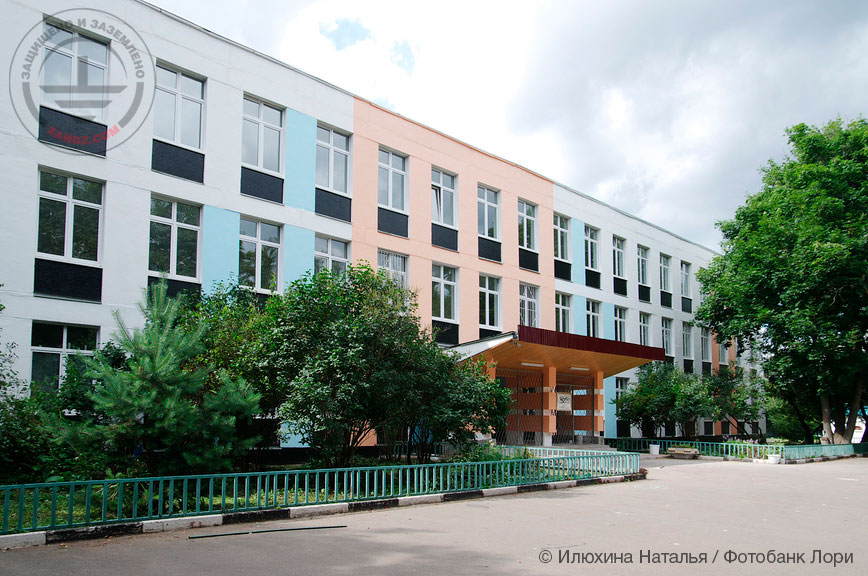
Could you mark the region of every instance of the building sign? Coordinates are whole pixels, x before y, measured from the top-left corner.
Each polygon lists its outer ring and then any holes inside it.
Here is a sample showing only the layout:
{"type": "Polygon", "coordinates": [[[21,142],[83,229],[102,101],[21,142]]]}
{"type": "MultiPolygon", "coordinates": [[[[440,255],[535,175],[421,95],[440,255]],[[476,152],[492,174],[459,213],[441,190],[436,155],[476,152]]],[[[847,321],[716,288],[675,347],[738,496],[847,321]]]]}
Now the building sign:
{"type": "Polygon", "coordinates": [[[557,393],[557,411],[572,411],[572,402],[571,398],[572,394],[568,392],[566,393],[557,393]]]}

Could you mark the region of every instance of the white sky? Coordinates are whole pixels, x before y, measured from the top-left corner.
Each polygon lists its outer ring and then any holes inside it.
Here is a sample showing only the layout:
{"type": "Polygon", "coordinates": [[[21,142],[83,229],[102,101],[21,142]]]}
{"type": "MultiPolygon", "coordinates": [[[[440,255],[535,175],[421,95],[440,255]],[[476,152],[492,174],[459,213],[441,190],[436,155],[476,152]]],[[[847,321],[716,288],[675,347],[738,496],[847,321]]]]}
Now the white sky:
{"type": "Polygon", "coordinates": [[[782,159],[787,151],[785,128],[800,122],[820,125],[839,116],[849,121],[865,113],[868,86],[868,3],[862,0],[808,1],[603,0],[591,1],[440,0],[436,2],[376,0],[153,0],[156,4],[217,33],[258,50],[392,110],[591,195],[714,249],[720,238],[713,222],[730,217],[746,195],[760,189],[760,171],[770,158],[782,159]]]}

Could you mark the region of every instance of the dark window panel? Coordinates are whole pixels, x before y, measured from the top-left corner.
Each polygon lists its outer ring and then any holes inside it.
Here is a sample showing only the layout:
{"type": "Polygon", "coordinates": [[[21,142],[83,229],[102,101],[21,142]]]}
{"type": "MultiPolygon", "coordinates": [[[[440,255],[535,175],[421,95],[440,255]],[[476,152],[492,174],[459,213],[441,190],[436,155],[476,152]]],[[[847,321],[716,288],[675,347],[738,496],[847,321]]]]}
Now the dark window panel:
{"type": "Polygon", "coordinates": [[[321,215],[330,217],[347,222],[351,222],[351,200],[349,197],[334,193],[318,188],[315,190],[315,212],[321,215]]]}
{"type": "Polygon", "coordinates": [[[204,154],[153,139],[152,148],[152,170],[200,183],[204,182],[204,154]]]}
{"type": "Polygon", "coordinates": [[[378,231],[406,238],[408,235],[408,216],[379,206],[378,211],[378,231]]]}
{"type": "Polygon", "coordinates": [[[241,168],[241,194],[275,202],[283,204],[283,196],[284,182],[281,178],[244,167],[241,168]]]}

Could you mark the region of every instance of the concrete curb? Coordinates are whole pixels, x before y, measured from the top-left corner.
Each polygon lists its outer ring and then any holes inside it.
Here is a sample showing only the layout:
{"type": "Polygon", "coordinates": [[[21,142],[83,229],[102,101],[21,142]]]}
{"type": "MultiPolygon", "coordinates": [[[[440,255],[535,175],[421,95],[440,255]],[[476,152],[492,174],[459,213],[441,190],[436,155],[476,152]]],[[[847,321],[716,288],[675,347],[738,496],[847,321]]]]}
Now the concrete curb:
{"type": "Polygon", "coordinates": [[[540,491],[623,482],[645,479],[647,474],[640,473],[612,477],[562,481],[525,485],[462,491],[345,503],[318,504],[283,508],[179,518],[171,518],[68,529],[0,535],[0,549],[9,549],[72,541],[106,538],[111,536],[150,533],[194,529],[203,527],[281,519],[308,518],[353,512],[447,502],[469,499],[493,497],[540,491]]]}

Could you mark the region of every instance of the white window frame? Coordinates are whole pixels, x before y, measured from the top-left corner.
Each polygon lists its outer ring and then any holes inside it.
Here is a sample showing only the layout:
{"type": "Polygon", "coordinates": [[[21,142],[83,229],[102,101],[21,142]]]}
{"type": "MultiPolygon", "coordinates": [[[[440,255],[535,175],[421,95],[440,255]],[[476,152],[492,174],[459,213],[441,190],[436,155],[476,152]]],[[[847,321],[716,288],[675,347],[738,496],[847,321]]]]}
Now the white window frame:
{"type": "Polygon", "coordinates": [[[711,341],[710,328],[702,328],[700,334],[700,346],[701,360],[704,362],[711,362],[711,350],[710,345],[711,341]]]}
{"type": "Polygon", "coordinates": [[[600,230],[589,225],[585,225],[585,238],[584,242],[585,258],[585,268],[590,270],[599,271],[599,257],[598,246],[600,230]]]}
{"type": "Polygon", "coordinates": [[[671,260],[671,256],[661,253],[660,256],[660,290],[671,293],[670,274],[671,260]]]}
{"type": "Polygon", "coordinates": [[[257,148],[257,163],[245,162],[242,154],[242,165],[257,170],[278,175],[283,175],[285,162],[283,158],[284,150],[284,143],[285,109],[276,105],[249,95],[244,95],[242,105],[242,150],[243,144],[244,122],[250,122],[256,124],[258,137],[257,148]],[[277,170],[264,166],[266,128],[278,131],[278,147],[277,156],[278,166],[277,170]],[[280,114],[280,125],[275,125],[265,120],[263,111],[266,107],[280,114]],[[251,116],[245,110],[243,105],[247,102],[257,105],[258,117],[251,116]]]}
{"type": "Polygon", "coordinates": [[[432,319],[446,322],[455,323],[459,323],[459,307],[458,278],[459,272],[458,268],[438,263],[432,263],[432,319]],[[446,286],[451,287],[452,301],[452,312],[453,316],[449,317],[445,315],[446,305],[446,286]],[[440,315],[434,315],[434,285],[439,285],[439,303],[440,315]],[[452,280],[446,280],[446,270],[452,270],[452,280]]]}
{"type": "Polygon", "coordinates": [[[627,323],[627,309],[625,308],[615,306],[613,318],[614,326],[614,340],[616,341],[625,342],[627,339],[626,335],[627,323]]]}
{"type": "Polygon", "coordinates": [[[637,245],[637,265],[638,283],[644,286],[649,286],[648,279],[648,265],[649,253],[650,251],[648,247],[641,245],[637,245]]]}
{"type": "Polygon", "coordinates": [[[31,322],[31,348],[30,381],[32,384],[33,374],[33,353],[55,354],[60,356],[58,373],[57,388],[59,390],[66,373],[67,361],[69,357],[74,355],[93,356],[95,351],[100,347],[100,328],[97,326],[93,326],[70,324],[64,324],[35,320],[31,322]],[[60,348],[42,346],[36,345],[32,345],[32,338],[33,324],[40,324],[53,325],[62,327],[62,342],[60,348]],[[96,335],[93,350],[87,350],[72,348],[69,347],[68,338],[68,330],[70,327],[79,328],[96,329],[96,335]]]}
{"type": "MultiPolygon", "coordinates": [[[[53,52],[71,60],[70,81],[69,91],[64,95],[59,94],[54,98],[48,98],[43,89],[43,100],[42,104],[75,116],[85,118],[91,118],[98,122],[103,122],[105,117],[105,109],[108,104],[108,94],[106,88],[109,82],[110,43],[106,40],[87,34],[83,34],[57,21],[48,19],[43,22],[44,34],[48,36],[48,26],[70,34],[72,39],[59,46],[53,38],[57,33],[52,34],[52,40],[45,41],[40,81],[42,85],[46,87],[45,72],[47,68],[46,63],[49,52],[53,52]],[[86,107],[87,111],[94,112],[93,116],[82,114],[77,110],[78,106],[72,106],[68,109],[64,109],[56,100],[66,97],[72,103],[77,100],[72,89],[79,85],[79,69],[82,64],[86,66],[92,66],[101,70],[103,75],[103,92],[97,97],[102,101],[102,105],[95,108],[86,107]],[[79,38],[85,38],[89,41],[105,46],[106,63],[91,60],[85,55],[79,55],[79,38]]],[[[95,95],[87,92],[86,98],[90,100],[94,99],[95,95]]]]}
{"type": "MultiPolygon", "coordinates": [[[[477,209],[483,211],[483,222],[484,230],[480,233],[478,229],[478,236],[496,241],[500,241],[501,217],[500,204],[501,194],[499,190],[480,184],[479,183],[477,195],[477,209]],[[489,220],[489,207],[493,207],[495,211],[494,236],[489,235],[488,232],[492,224],[489,220]],[[488,198],[490,193],[494,193],[495,202],[491,202],[488,198]]],[[[477,224],[478,222],[478,213],[477,215],[477,224]]]]}
{"type": "Polygon", "coordinates": [[[691,298],[691,292],[690,271],[691,265],[687,262],[681,261],[681,293],[683,297],[691,298]]]}
{"type": "Polygon", "coordinates": [[[502,308],[501,299],[501,294],[502,278],[480,274],[479,279],[480,279],[479,294],[484,304],[480,306],[480,315],[484,316],[486,322],[480,322],[480,327],[485,329],[494,330],[499,330],[501,326],[501,312],[502,308]],[[496,325],[488,323],[490,317],[491,307],[490,305],[492,296],[494,300],[496,325]],[[496,287],[493,289],[489,286],[492,279],[495,283],[496,287]]]}
{"type": "Polygon", "coordinates": [[[618,278],[626,279],[625,270],[625,253],[626,239],[613,235],[613,275],[618,278]]]}
{"type": "Polygon", "coordinates": [[[408,197],[408,172],[409,156],[395,152],[386,148],[380,147],[378,154],[378,205],[389,210],[405,214],[409,214],[408,197]],[[379,181],[381,169],[385,169],[388,173],[387,204],[381,203],[379,199],[379,181]],[[400,174],[402,177],[403,189],[396,193],[393,186],[394,181],[393,174],[400,174]],[[403,163],[403,170],[393,167],[392,162],[393,156],[402,159],[403,163]],[[395,207],[395,199],[399,193],[402,199],[403,208],[395,207]],[[381,154],[387,154],[389,160],[388,164],[382,162],[381,154]]]}
{"type": "Polygon", "coordinates": [[[283,270],[282,261],[283,254],[282,243],[284,235],[284,231],[282,225],[251,218],[242,217],[243,220],[256,223],[256,238],[239,233],[239,260],[240,258],[240,241],[250,242],[255,244],[256,263],[255,264],[255,281],[254,286],[242,286],[260,293],[269,294],[276,293],[280,291],[283,270]],[[276,266],[277,264],[276,285],[277,290],[273,291],[269,288],[262,285],[262,247],[276,247],[277,251],[276,266]],[[262,223],[278,227],[278,243],[262,239],[262,223]]]}
{"type": "Polygon", "coordinates": [[[692,359],[694,355],[693,350],[693,336],[692,325],[688,322],[682,322],[682,356],[686,359],[692,359]]]}
{"type": "Polygon", "coordinates": [[[554,212],[553,219],[554,243],[554,259],[570,263],[570,218],[554,212]]]}
{"type": "Polygon", "coordinates": [[[457,195],[458,181],[457,175],[448,171],[432,166],[432,222],[441,226],[454,229],[458,229],[457,216],[457,205],[458,199],[457,195]],[[447,193],[452,195],[452,214],[450,215],[451,223],[446,222],[446,216],[444,199],[447,193]],[[452,184],[451,188],[447,183],[447,179],[443,177],[448,175],[452,180],[452,184]]]}
{"type": "Polygon", "coordinates": [[[334,263],[342,263],[344,272],[351,262],[350,247],[350,242],[343,240],[320,235],[316,235],[315,239],[314,260],[314,270],[316,274],[316,262],[318,258],[325,260],[325,268],[335,274],[334,263]],[[333,254],[333,247],[335,243],[343,244],[345,248],[346,257],[341,257],[337,255],[333,254]],[[322,240],[326,241],[326,252],[320,251],[316,245],[316,240],[322,240]]]}
{"type": "Polygon", "coordinates": [[[673,356],[672,351],[672,319],[668,318],[661,318],[661,333],[662,347],[667,356],[673,356]]]}
{"type": "Polygon", "coordinates": [[[40,258],[69,261],[93,266],[101,263],[104,224],[103,219],[103,206],[105,202],[105,183],[91,178],[80,177],[59,171],[48,169],[40,169],[38,174],[37,197],[37,223],[36,227],[37,235],[37,253],[40,258]],[[63,255],[44,252],[40,252],[38,248],[40,200],[43,198],[65,204],[64,239],[64,251],[63,255]],[[76,206],[91,209],[98,210],[97,242],[97,258],[93,260],[73,256],[74,213],[76,206]],[[97,204],[73,198],[73,180],[81,180],[100,185],[101,203],[97,204]],[[43,173],[66,178],[66,196],[55,193],[42,190],[41,180],[43,173]]]}
{"type": "MultiPolygon", "coordinates": [[[[154,121],[155,129],[154,138],[181,147],[199,152],[204,151],[205,144],[204,131],[206,111],[206,79],[196,75],[188,73],[164,63],[158,61],[156,68],[175,74],[175,87],[169,87],[157,82],[155,89],[172,95],[174,99],[174,134],[172,138],[156,134],[156,117],[154,121]],[[199,146],[194,146],[181,141],[181,124],[182,104],[184,100],[199,104],[200,108],[199,127],[199,146]],[[181,92],[180,83],[182,77],[201,83],[201,97],[181,92]]],[[[156,114],[156,101],[153,114],[156,114]]]]}
{"type": "Polygon", "coordinates": [[[537,205],[533,204],[522,199],[518,199],[518,243],[520,248],[531,251],[537,252],[537,205]]]}
{"type": "Polygon", "coordinates": [[[317,181],[316,186],[320,188],[343,196],[352,197],[352,140],[351,135],[324,125],[317,125],[317,132],[316,147],[328,151],[328,183],[325,185],[317,181]],[[346,190],[342,191],[336,187],[334,182],[335,174],[336,156],[344,156],[347,164],[346,173],[346,190]],[[347,147],[345,150],[334,144],[336,134],[345,138],[347,142],[347,147]],[[320,138],[320,131],[328,132],[328,141],[325,141],[320,138]]]}
{"type": "Polygon", "coordinates": [[[405,289],[409,287],[409,269],[409,256],[385,250],[380,249],[378,252],[378,270],[381,270],[400,287],[405,289]]]}
{"type": "Polygon", "coordinates": [[[556,315],[555,330],[559,332],[572,333],[570,319],[571,318],[572,296],[566,293],[556,292],[555,297],[555,309],[556,315]]]}
{"type": "Polygon", "coordinates": [[[640,345],[651,346],[651,332],[650,328],[651,324],[651,316],[649,313],[641,312],[639,314],[639,341],[640,345]]]}
{"type": "Polygon", "coordinates": [[[725,365],[729,365],[729,350],[726,346],[726,342],[719,342],[719,364],[725,365]]]}
{"type": "Polygon", "coordinates": [[[601,302],[588,299],[586,302],[586,328],[587,336],[596,338],[600,338],[600,314],[601,302]]]}
{"type": "Polygon", "coordinates": [[[534,327],[539,327],[539,287],[524,283],[519,283],[519,324],[534,327]]]}
{"type": "Polygon", "coordinates": [[[619,399],[629,386],[629,378],[623,377],[615,377],[615,400],[619,399]]]}
{"type": "MultiPolygon", "coordinates": [[[[170,263],[168,272],[151,270],[149,262],[148,271],[159,274],[165,273],[168,278],[174,278],[186,281],[194,280],[198,281],[201,276],[201,254],[202,248],[201,244],[202,208],[195,204],[153,194],[151,200],[155,199],[172,203],[171,217],[167,218],[149,213],[149,223],[154,222],[170,226],[170,263]],[[190,230],[196,232],[196,276],[188,276],[177,273],[178,229],[190,230]],[[177,211],[179,203],[198,209],[198,226],[177,221],[177,211]]],[[[150,225],[149,227],[149,242],[150,240],[150,225]]],[[[149,259],[150,261],[150,244],[149,246],[149,259]]]]}

